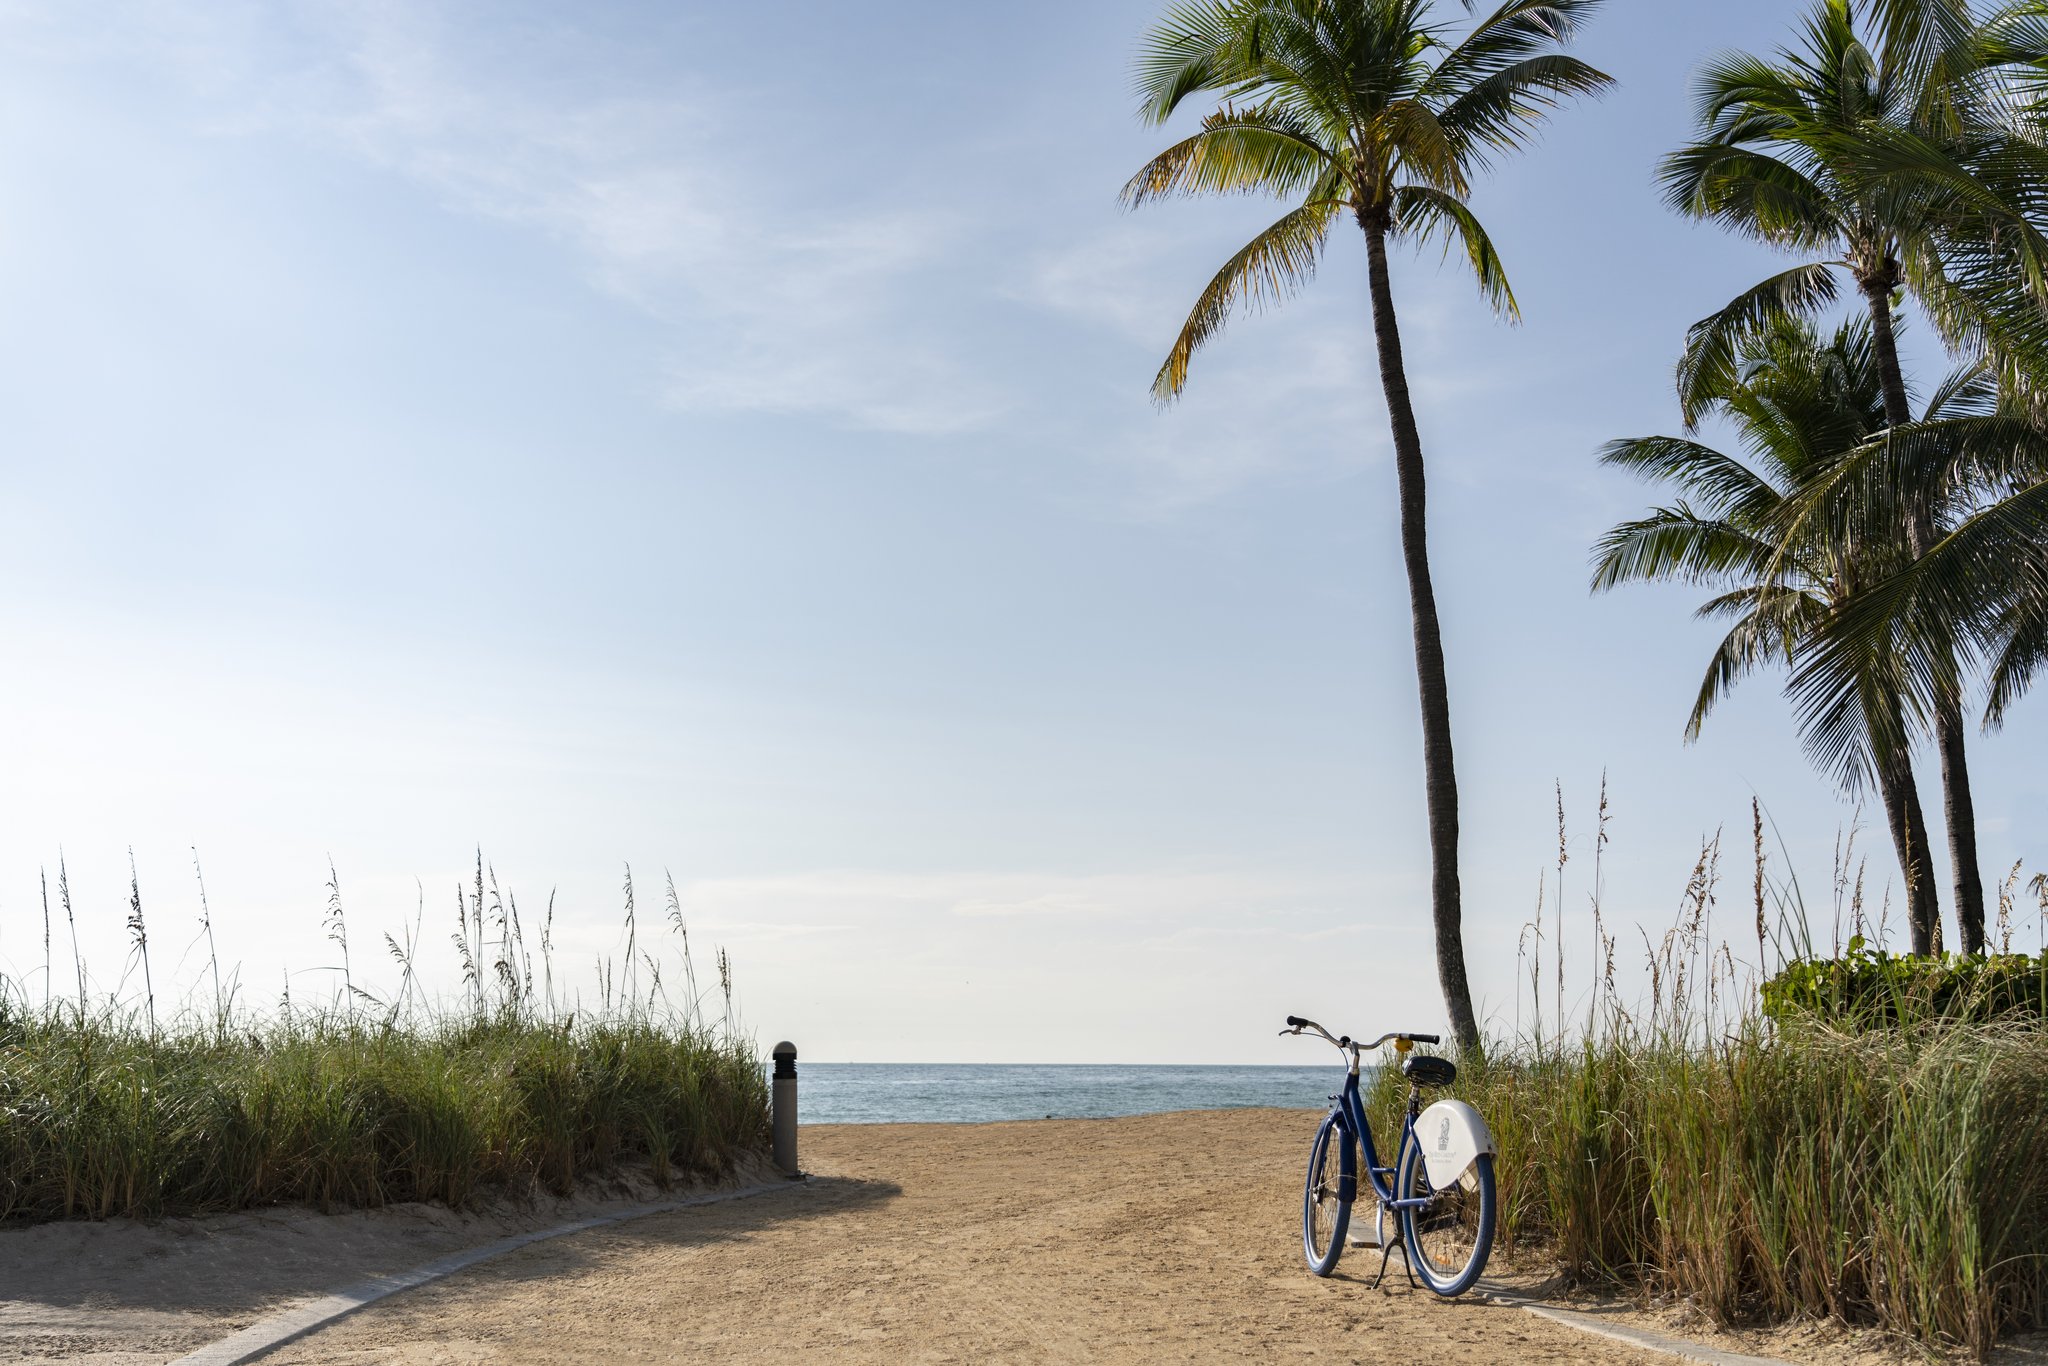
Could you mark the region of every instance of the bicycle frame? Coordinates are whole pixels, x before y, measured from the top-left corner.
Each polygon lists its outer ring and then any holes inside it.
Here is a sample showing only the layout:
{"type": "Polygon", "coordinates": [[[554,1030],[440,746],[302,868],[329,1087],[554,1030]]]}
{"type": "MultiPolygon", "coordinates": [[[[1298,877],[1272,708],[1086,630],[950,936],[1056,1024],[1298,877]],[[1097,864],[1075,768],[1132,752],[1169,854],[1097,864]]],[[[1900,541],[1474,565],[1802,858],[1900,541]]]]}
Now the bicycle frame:
{"type": "Polygon", "coordinates": [[[1417,1098],[1412,1088],[1392,1166],[1380,1164],[1370,1123],[1365,1112],[1359,1082],[1359,1059],[1355,1051],[1350,1058],[1345,1084],[1333,1107],[1339,1133],[1355,1139],[1357,1145],[1346,1141],[1339,1146],[1339,1202],[1349,1205],[1356,1200],[1361,1152],[1368,1183],[1380,1203],[1389,1210],[1422,1208],[1432,1203],[1432,1196],[1397,1200],[1391,1183],[1407,1145],[1415,1142],[1414,1123],[1418,1108],[1417,1098]]]}

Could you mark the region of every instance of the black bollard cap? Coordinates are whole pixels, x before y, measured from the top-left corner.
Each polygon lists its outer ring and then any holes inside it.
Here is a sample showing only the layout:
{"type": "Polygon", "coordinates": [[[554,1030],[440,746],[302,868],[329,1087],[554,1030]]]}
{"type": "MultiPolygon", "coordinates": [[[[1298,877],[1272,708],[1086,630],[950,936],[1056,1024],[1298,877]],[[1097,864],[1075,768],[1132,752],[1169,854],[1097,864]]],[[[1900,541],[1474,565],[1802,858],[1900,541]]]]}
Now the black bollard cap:
{"type": "Polygon", "coordinates": [[[797,1057],[797,1051],[794,1043],[784,1041],[776,1044],[770,1052],[775,1063],[774,1076],[779,1079],[796,1077],[795,1065],[797,1057]]]}

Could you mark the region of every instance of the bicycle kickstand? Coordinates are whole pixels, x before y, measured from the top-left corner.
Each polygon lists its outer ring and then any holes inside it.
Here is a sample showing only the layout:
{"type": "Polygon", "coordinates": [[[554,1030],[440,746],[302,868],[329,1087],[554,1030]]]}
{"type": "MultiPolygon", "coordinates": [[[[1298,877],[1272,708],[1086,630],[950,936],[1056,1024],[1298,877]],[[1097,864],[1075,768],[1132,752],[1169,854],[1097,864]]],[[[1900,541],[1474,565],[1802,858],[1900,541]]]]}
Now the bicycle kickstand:
{"type": "Polygon", "coordinates": [[[1391,1245],[1383,1240],[1381,1248],[1382,1255],[1380,1265],[1370,1288],[1378,1290],[1383,1282],[1388,1260],[1391,1252],[1391,1245]]]}
{"type": "MultiPolygon", "coordinates": [[[[1389,1258],[1393,1249],[1393,1240],[1387,1238],[1382,1234],[1381,1250],[1382,1254],[1381,1262],[1370,1288],[1379,1289],[1383,1281],[1389,1258]]],[[[1404,1273],[1411,1289],[1418,1288],[1412,1269],[1408,1261],[1405,1245],[1403,1251],[1403,1263],[1404,1273]]],[[[1399,1238],[1398,1228],[1394,1237],[1399,1238]]]]}

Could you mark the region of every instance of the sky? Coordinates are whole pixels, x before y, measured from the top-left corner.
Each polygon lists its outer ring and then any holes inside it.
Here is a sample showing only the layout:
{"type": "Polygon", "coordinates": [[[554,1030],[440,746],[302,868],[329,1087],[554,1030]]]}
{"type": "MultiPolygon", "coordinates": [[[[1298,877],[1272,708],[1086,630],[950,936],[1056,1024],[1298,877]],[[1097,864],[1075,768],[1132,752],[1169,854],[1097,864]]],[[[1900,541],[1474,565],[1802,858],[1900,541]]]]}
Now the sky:
{"type": "MultiPolygon", "coordinates": [[[[95,991],[124,980],[131,852],[163,999],[204,991],[195,851],[219,942],[253,1008],[332,991],[338,952],[322,930],[333,868],[366,984],[395,981],[381,935],[416,933],[428,982],[454,990],[455,889],[481,853],[532,923],[553,896],[557,979],[591,997],[599,958],[620,956],[629,867],[644,946],[657,944],[671,877],[705,975],[712,945],[730,952],[742,1028],[825,1061],[1318,1062],[1278,1022],[1302,1012],[1355,1035],[1444,1024],[1431,947],[1417,704],[1387,436],[1367,324],[1362,242],[1341,232],[1307,293],[1232,327],[1197,359],[1184,401],[1158,410],[1148,383],[1201,285],[1278,207],[1247,199],[1119,209],[1122,182],[1174,135],[1136,120],[1128,64],[1157,3],[1109,0],[984,7],[915,0],[751,6],[334,1],[80,6],[0,1],[0,965],[34,999],[45,989],[42,890],[64,867],[95,991]]],[[[1729,923],[1746,924],[1752,796],[1774,821],[1770,858],[1826,920],[1835,848],[1859,815],[1804,759],[1775,678],[1746,682],[1689,747],[1681,728],[1713,638],[1681,587],[1588,596],[1588,546],[1653,495],[1594,461],[1602,441],[1675,429],[1670,370],[1686,326],[1774,268],[1768,251],[1672,216],[1654,190],[1654,162],[1686,135],[1688,75],[1712,51],[1783,42],[1794,10],[1772,0],[1612,5],[1577,49],[1620,81],[1475,189],[1526,316],[1507,327],[1433,254],[1397,258],[1394,279],[1431,475],[1431,529],[1460,770],[1467,953],[1483,1016],[1507,1030],[1526,1007],[1518,951],[1566,814],[1566,994],[1585,989],[1598,792],[1610,795],[1601,892],[1607,922],[1662,933],[1705,838],[1726,827],[1729,923]]],[[[2042,855],[2044,708],[2032,700],[1973,750],[1986,875],[2042,855]]],[[[1876,887],[1891,866],[1877,818],[1855,835],[1876,887]]],[[[59,905],[52,953],[61,992],[71,944],[59,905]]]]}

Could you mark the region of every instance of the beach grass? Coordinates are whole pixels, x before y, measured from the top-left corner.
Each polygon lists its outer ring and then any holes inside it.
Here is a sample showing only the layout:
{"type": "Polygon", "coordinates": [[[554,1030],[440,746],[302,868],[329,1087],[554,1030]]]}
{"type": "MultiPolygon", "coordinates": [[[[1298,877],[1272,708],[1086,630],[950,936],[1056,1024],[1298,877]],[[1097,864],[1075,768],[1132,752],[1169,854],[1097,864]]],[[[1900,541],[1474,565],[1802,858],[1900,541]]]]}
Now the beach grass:
{"type": "Polygon", "coordinates": [[[766,1144],[766,1088],[750,1051],[653,1018],[574,1021],[441,1019],[386,1029],[327,1014],[216,1031],[205,1027],[154,1036],[137,1018],[56,1011],[0,1016],[0,1220],[192,1215],[294,1202],[327,1209],[420,1200],[463,1206],[486,1192],[544,1189],[566,1196],[584,1176],[642,1163],[658,1184],[727,1172],[739,1155],[766,1144]]]}
{"type": "MultiPolygon", "coordinates": [[[[532,955],[515,906],[480,860],[473,892],[460,900],[455,946],[464,990],[452,1000],[427,996],[413,968],[420,928],[384,941],[401,971],[398,989],[381,998],[351,977],[346,913],[334,882],[325,927],[338,948],[334,995],[316,1003],[286,995],[268,1012],[246,1008],[214,962],[205,988],[167,1017],[155,995],[88,999],[81,965],[79,996],[34,998],[23,984],[0,979],[0,1221],[200,1215],[297,1202],[325,1209],[430,1200],[460,1207],[494,1194],[571,1193],[581,1179],[633,1167],[660,1185],[727,1174],[744,1154],[766,1151],[767,1085],[752,1043],[733,1026],[730,966],[719,954],[720,1015],[704,1011],[673,886],[669,945],[636,934],[628,875],[625,964],[599,963],[594,1005],[557,995],[549,910],[532,955]],[[662,983],[662,956],[670,953],[678,996],[662,983]]],[[[129,924],[138,963],[146,968],[149,945],[138,893],[129,924]]]]}
{"type": "MultiPolygon", "coordinates": [[[[1624,1004],[1593,874],[1593,953],[1565,948],[1559,920],[1537,921],[1548,966],[1530,974],[1521,1032],[1462,1062],[1456,1094],[1478,1107],[1496,1133],[1503,1242],[1547,1257],[1570,1281],[1691,1307],[1721,1325],[1815,1320],[1880,1330],[1930,1348],[1987,1353],[2003,1334],[2048,1328],[2048,1031],[2035,1011],[1985,1019],[1936,1000],[1895,999],[1878,1027],[1789,1012],[1774,1021],[1761,1011],[1757,979],[1765,963],[1823,956],[1795,880],[1767,876],[1763,814],[1757,809],[1751,903],[1721,920],[1757,944],[1750,965],[1714,930],[1721,863],[1718,838],[1703,847],[1672,929],[1645,944],[1648,997],[1624,1004]],[[1556,987],[1574,958],[1591,964],[1576,1020],[1556,987]]],[[[1834,921],[1844,935],[1883,934],[1864,912],[1861,869],[1838,859],[1834,921]]],[[[1374,1085],[1375,1125],[1398,1125],[1407,1086],[1388,1068],[1374,1085]]]]}
{"type": "Polygon", "coordinates": [[[1461,1074],[1460,1089],[1496,1129],[1504,1234],[1515,1243],[1539,1246],[1572,1281],[1688,1302],[1722,1325],[1824,1319],[1984,1353],[2005,1333],[2048,1327],[2048,1032],[2035,1025],[1965,1024],[1847,1034],[1823,1026],[1770,1028],[1752,1020],[1711,1045],[1639,1038],[1594,1039],[1539,1057],[1502,1052],[1461,1074]]]}

